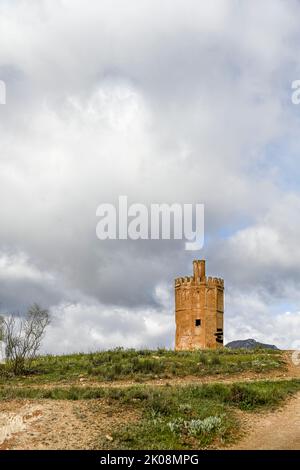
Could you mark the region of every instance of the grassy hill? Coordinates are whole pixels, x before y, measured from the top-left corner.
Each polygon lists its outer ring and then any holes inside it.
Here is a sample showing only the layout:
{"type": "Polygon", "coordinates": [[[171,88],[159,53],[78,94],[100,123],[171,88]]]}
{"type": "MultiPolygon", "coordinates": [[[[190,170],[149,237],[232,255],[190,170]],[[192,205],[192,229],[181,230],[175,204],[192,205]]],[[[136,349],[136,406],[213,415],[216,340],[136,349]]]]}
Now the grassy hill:
{"type": "Polygon", "coordinates": [[[86,354],[77,354],[57,356],[50,355],[38,357],[27,369],[26,375],[19,378],[12,375],[6,365],[0,365],[0,383],[21,381],[29,383],[66,382],[71,383],[77,381],[81,378],[85,380],[104,382],[123,381],[129,380],[139,382],[154,379],[171,379],[175,377],[185,377],[190,376],[201,377],[209,375],[235,374],[247,371],[258,372],[265,372],[275,369],[285,368],[281,350],[230,350],[225,348],[214,351],[189,351],[176,352],[164,349],[152,350],[118,349],[86,354]]]}
{"type": "MultiPolygon", "coordinates": [[[[243,426],[240,413],[248,413],[275,407],[288,397],[300,390],[300,380],[292,376],[286,381],[287,367],[284,352],[277,350],[229,350],[225,349],[214,351],[176,352],[164,349],[139,351],[118,349],[94,353],[57,356],[40,356],[29,366],[23,376],[14,376],[7,365],[0,364],[0,411],[7,413],[25,406],[39,407],[29,415],[28,420],[38,412],[41,417],[37,429],[23,441],[28,448],[44,445],[48,448],[69,448],[71,436],[74,448],[109,449],[194,449],[220,447],[232,442],[240,436],[243,426]],[[46,437],[56,422],[52,437],[46,437]],[[35,438],[37,431],[43,438],[35,438]],[[57,415],[65,418],[55,420],[57,415]]],[[[7,441],[5,448],[13,448],[14,441],[7,441]]]]}

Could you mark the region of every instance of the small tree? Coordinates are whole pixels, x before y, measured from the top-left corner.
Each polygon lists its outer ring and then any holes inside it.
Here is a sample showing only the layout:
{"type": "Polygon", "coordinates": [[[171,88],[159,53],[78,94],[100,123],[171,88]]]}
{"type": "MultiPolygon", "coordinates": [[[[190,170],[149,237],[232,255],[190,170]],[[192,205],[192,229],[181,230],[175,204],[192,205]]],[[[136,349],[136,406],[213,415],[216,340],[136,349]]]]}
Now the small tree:
{"type": "Polygon", "coordinates": [[[4,335],[3,333],[4,319],[1,315],[0,317],[0,365],[4,360],[3,353],[4,335]]]}
{"type": "Polygon", "coordinates": [[[3,316],[0,315],[0,342],[4,340],[4,320],[3,316]]]}
{"type": "Polygon", "coordinates": [[[2,318],[0,325],[0,331],[2,331],[2,336],[5,343],[6,357],[8,362],[11,366],[13,371],[16,375],[23,373],[25,369],[25,362],[29,365],[36,356],[46,329],[50,322],[50,318],[48,310],[42,309],[36,304],[33,304],[28,310],[24,319],[11,315],[2,318]]]}

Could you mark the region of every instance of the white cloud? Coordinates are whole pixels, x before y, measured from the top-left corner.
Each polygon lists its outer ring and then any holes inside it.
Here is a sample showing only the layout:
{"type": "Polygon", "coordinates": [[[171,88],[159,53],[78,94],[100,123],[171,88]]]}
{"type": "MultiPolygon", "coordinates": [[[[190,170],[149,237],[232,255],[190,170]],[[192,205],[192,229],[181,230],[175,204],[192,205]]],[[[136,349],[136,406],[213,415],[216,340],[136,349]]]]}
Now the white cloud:
{"type": "Polygon", "coordinates": [[[94,302],[93,304],[61,305],[52,310],[52,322],[47,330],[45,339],[43,343],[43,353],[69,353],[79,351],[92,351],[118,347],[133,348],[141,348],[150,347],[155,348],[164,346],[173,347],[174,325],[168,311],[162,311],[158,312],[153,309],[129,309],[108,307],[94,302]]]}
{"type": "MultiPolygon", "coordinates": [[[[116,202],[120,194],[127,194],[130,202],[205,203],[206,246],[198,257],[208,257],[208,273],[224,276],[227,290],[226,314],[229,337],[252,333],[265,335],[264,321],[279,329],[280,305],[291,304],[291,311],[299,311],[298,232],[299,187],[288,183],[297,173],[297,163],[288,153],[290,144],[297,155],[299,117],[290,100],[290,85],[299,72],[299,30],[297,22],[298,2],[266,1],[258,8],[254,1],[237,2],[222,0],[205,4],[192,0],[184,2],[147,0],[123,2],[67,0],[0,2],[0,78],[7,83],[7,105],[0,107],[0,221],[1,273],[1,309],[26,309],[29,303],[37,300],[54,311],[61,312],[62,319],[52,326],[46,344],[49,350],[93,347],[98,344],[155,345],[155,339],[169,345],[173,340],[173,278],[191,270],[192,254],[184,251],[184,242],[99,242],[95,235],[96,209],[101,202],[116,202]],[[110,315],[133,328],[132,335],[110,323],[110,315]],[[237,314],[244,307],[243,323],[239,326],[237,314]],[[252,315],[264,320],[253,324],[252,315]],[[135,333],[134,322],[137,317],[139,326],[135,333]]],[[[295,341],[293,334],[286,332],[286,340],[278,339],[283,345],[295,341]]]]}
{"type": "Polygon", "coordinates": [[[2,280],[11,279],[28,279],[34,281],[50,281],[54,279],[54,276],[46,272],[42,272],[34,266],[31,265],[26,255],[21,253],[19,254],[15,254],[10,256],[6,254],[0,256],[0,277],[2,280]]]}
{"type": "Polygon", "coordinates": [[[235,339],[245,339],[252,338],[264,343],[273,344],[282,349],[298,349],[300,342],[300,338],[299,334],[300,328],[300,311],[290,312],[284,311],[282,305],[279,312],[274,312],[278,307],[268,303],[255,292],[250,293],[236,294],[229,297],[231,313],[226,319],[226,343],[235,339]]]}

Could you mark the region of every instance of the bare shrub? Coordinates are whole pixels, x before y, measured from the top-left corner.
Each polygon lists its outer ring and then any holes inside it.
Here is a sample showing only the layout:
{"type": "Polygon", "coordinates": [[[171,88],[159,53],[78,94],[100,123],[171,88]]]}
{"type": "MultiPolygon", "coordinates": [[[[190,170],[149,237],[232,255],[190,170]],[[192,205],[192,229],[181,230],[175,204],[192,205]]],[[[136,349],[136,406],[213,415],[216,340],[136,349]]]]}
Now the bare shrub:
{"type": "Polygon", "coordinates": [[[0,335],[5,343],[5,349],[7,361],[8,364],[16,375],[21,374],[25,371],[25,364],[30,365],[32,361],[36,356],[40,347],[46,328],[50,322],[50,318],[48,310],[41,308],[38,304],[33,304],[28,310],[24,318],[14,315],[10,315],[0,318],[0,335]]]}

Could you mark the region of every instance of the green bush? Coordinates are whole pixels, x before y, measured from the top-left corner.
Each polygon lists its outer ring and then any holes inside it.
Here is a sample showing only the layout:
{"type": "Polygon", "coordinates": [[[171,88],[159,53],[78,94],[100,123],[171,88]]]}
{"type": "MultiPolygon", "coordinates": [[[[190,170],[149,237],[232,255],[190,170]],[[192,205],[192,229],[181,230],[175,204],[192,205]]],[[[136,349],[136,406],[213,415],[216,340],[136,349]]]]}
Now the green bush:
{"type": "Polygon", "coordinates": [[[221,361],[218,355],[213,355],[210,362],[213,365],[220,365],[221,363],[221,361]]]}

